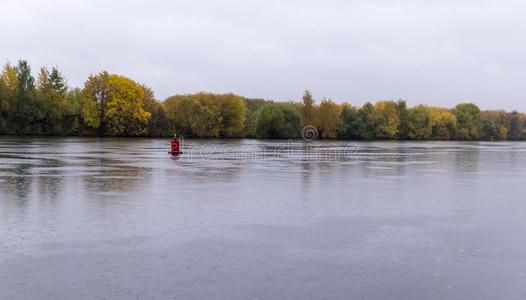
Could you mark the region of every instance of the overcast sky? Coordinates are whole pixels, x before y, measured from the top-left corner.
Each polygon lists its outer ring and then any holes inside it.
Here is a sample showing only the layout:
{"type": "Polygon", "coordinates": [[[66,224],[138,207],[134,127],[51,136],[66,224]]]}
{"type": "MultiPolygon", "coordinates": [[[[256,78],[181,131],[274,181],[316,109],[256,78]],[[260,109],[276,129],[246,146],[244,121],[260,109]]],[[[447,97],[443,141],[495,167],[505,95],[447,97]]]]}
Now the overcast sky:
{"type": "Polygon", "coordinates": [[[159,100],[174,94],[202,91],[235,92],[245,96],[270,98],[280,100],[298,100],[305,89],[310,89],[318,100],[324,97],[356,104],[383,99],[407,99],[410,104],[420,103],[447,106],[466,101],[474,101],[484,109],[495,108],[526,110],[526,3],[521,0],[315,0],[260,0],[189,0],[183,1],[153,0],[147,1],[69,0],[4,0],[0,4],[0,60],[14,62],[21,58],[29,60],[35,73],[41,65],[58,66],[72,86],[81,86],[89,74],[104,70],[129,76],[153,88],[159,100]]]}

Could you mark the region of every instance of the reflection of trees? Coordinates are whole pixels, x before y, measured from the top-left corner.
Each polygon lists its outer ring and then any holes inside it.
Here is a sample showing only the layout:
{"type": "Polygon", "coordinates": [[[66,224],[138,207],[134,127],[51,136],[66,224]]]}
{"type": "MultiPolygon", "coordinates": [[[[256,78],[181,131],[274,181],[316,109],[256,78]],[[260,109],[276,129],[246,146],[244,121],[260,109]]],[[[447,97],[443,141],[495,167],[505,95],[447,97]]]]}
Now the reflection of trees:
{"type": "Polygon", "coordinates": [[[311,187],[311,183],[312,167],[310,162],[302,162],[301,164],[302,170],[301,175],[302,173],[301,181],[302,179],[302,187],[303,191],[309,191],[311,187]]]}
{"type": "Polygon", "coordinates": [[[455,170],[457,175],[462,175],[479,172],[478,171],[480,156],[480,149],[478,144],[468,144],[467,147],[460,147],[454,152],[455,170]]]}
{"type": "Polygon", "coordinates": [[[148,173],[146,168],[127,166],[114,160],[102,159],[98,159],[98,167],[92,168],[92,172],[83,177],[88,192],[94,195],[102,193],[116,194],[123,193],[129,194],[139,189],[143,183],[144,185],[144,180],[148,173]]]}
{"type": "Polygon", "coordinates": [[[387,147],[380,145],[380,146],[370,143],[366,144],[362,144],[357,153],[355,153],[355,157],[359,158],[361,168],[362,176],[366,177],[385,176],[395,176],[400,177],[406,172],[408,157],[412,157],[416,156],[414,147],[404,147],[402,143],[398,143],[387,144],[386,142],[387,147]]]}
{"type": "Polygon", "coordinates": [[[7,176],[4,177],[4,181],[1,185],[3,189],[3,194],[6,198],[6,202],[11,199],[14,204],[21,207],[25,207],[27,203],[30,194],[32,190],[33,177],[29,175],[31,175],[31,168],[34,166],[30,164],[18,164],[14,168],[6,170],[7,176]]]}
{"type": "Polygon", "coordinates": [[[211,160],[191,162],[186,162],[182,159],[172,161],[174,168],[166,171],[164,176],[170,178],[170,180],[174,180],[174,183],[178,184],[182,182],[199,183],[204,183],[218,181],[222,182],[225,181],[230,182],[239,178],[243,169],[245,168],[246,164],[251,162],[232,160],[211,160]]]}
{"type": "Polygon", "coordinates": [[[45,165],[46,170],[44,174],[40,174],[37,183],[39,195],[41,199],[45,199],[54,202],[56,201],[63,187],[64,181],[64,173],[61,167],[63,167],[61,161],[57,160],[49,160],[45,165]]]}
{"type": "Polygon", "coordinates": [[[7,164],[1,172],[5,174],[1,186],[3,190],[1,198],[12,199],[20,206],[26,205],[31,198],[56,200],[63,185],[63,163],[59,160],[55,158],[63,152],[59,150],[64,147],[61,143],[58,143],[54,140],[44,138],[34,139],[36,138],[16,137],[3,143],[3,148],[2,158],[6,159],[7,164]],[[37,150],[43,150],[40,152],[34,152],[37,150]]]}

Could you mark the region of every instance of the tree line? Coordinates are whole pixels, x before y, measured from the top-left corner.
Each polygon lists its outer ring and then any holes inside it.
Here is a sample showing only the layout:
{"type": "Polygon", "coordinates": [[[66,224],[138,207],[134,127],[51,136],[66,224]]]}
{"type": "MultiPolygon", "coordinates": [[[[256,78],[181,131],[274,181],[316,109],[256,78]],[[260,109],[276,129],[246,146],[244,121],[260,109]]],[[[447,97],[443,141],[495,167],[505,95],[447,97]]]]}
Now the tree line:
{"type": "Polygon", "coordinates": [[[367,103],[359,107],[346,103],[338,104],[329,99],[323,99],[318,105],[309,91],[305,91],[301,102],[279,102],[262,99],[252,99],[232,94],[201,93],[173,96],[159,102],[149,87],[122,75],[111,74],[105,71],[89,76],[82,87],[69,87],[65,78],[58,69],[42,67],[35,78],[27,61],[21,60],[15,65],[5,64],[0,75],[0,134],[23,135],[80,136],[134,136],[167,137],[177,133],[186,137],[205,138],[238,138],[289,139],[301,137],[301,129],[307,126],[314,126],[322,139],[353,139],[362,140],[385,139],[416,140],[526,140],[526,115],[515,111],[482,111],[474,103],[462,103],[451,109],[421,105],[409,107],[404,100],[367,103]]]}

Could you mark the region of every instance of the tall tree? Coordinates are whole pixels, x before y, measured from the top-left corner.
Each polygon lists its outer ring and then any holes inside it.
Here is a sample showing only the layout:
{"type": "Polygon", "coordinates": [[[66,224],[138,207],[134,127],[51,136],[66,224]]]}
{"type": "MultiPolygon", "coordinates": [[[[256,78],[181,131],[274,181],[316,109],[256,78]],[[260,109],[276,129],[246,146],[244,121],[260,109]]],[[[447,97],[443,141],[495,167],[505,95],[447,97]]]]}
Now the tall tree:
{"type": "Polygon", "coordinates": [[[11,134],[16,133],[16,125],[10,122],[10,119],[16,111],[16,102],[18,94],[18,71],[16,67],[11,65],[12,64],[7,63],[3,68],[0,78],[1,89],[2,89],[0,97],[0,111],[2,115],[2,132],[11,134]]]}
{"type": "Polygon", "coordinates": [[[206,122],[206,118],[217,118],[214,116],[206,116],[205,114],[206,110],[201,103],[190,95],[176,95],[178,96],[173,96],[165,100],[163,104],[164,109],[165,109],[171,133],[176,133],[188,137],[218,137],[219,132],[209,127],[210,122],[206,122]]]}
{"type": "Polygon", "coordinates": [[[321,138],[326,138],[333,139],[337,138],[338,129],[340,122],[341,106],[336,104],[332,100],[328,99],[323,99],[319,107],[319,129],[321,138]]]}
{"type": "Polygon", "coordinates": [[[397,103],[397,108],[400,121],[398,129],[398,138],[401,139],[407,139],[408,137],[409,118],[409,114],[406,101],[404,100],[399,100],[397,103]]]}
{"type": "Polygon", "coordinates": [[[108,82],[109,87],[107,107],[106,115],[104,117],[107,123],[106,127],[107,133],[112,136],[144,136],[147,132],[147,125],[151,117],[151,113],[144,111],[144,105],[145,91],[141,85],[129,78],[119,75],[110,75],[108,82]]]}
{"type": "Polygon", "coordinates": [[[482,134],[481,139],[491,141],[500,139],[499,138],[499,133],[497,128],[494,122],[490,119],[484,116],[482,116],[482,134]]]}
{"type": "Polygon", "coordinates": [[[393,101],[381,101],[376,103],[374,108],[375,116],[378,120],[378,124],[376,128],[376,137],[380,139],[393,139],[397,137],[400,123],[400,118],[398,112],[398,108],[397,104],[393,101]]]}
{"type": "Polygon", "coordinates": [[[432,135],[427,139],[442,140],[448,140],[452,139],[455,135],[457,131],[457,120],[455,114],[448,109],[443,108],[431,107],[426,107],[426,110],[429,117],[432,130],[432,135]]]}
{"type": "Polygon", "coordinates": [[[427,107],[421,105],[408,109],[407,116],[407,123],[405,135],[407,139],[414,140],[424,140],[431,139],[433,125],[430,117],[428,111],[427,107]]]}
{"type": "Polygon", "coordinates": [[[143,85],[142,87],[144,91],[144,110],[150,113],[151,117],[150,121],[148,125],[148,136],[152,136],[157,137],[170,135],[171,134],[168,129],[168,125],[167,121],[166,114],[161,104],[155,99],[153,91],[150,88],[143,85]]]}
{"type": "Polygon", "coordinates": [[[11,112],[9,121],[14,128],[14,132],[20,134],[42,134],[40,124],[44,114],[42,104],[37,99],[35,95],[35,80],[31,73],[31,68],[27,61],[23,60],[19,60],[17,67],[18,83],[17,96],[15,100],[14,110],[11,112]]]}
{"type": "Polygon", "coordinates": [[[107,122],[106,118],[108,107],[108,103],[110,99],[110,89],[109,85],[110,75],[107,71],[103,71],[96,75],[90,75],[84,86],[84,90],[85,98],[94,103],[97,107],[98,114],[95,118],[91,118],[88,122],[93,128],[98,128],[98,132],[99,136],[104,136],[106,133],[107,122]]]}
{"type": "Polygon", "coordinates": [[[317,127],[318,125],[318,113],[317,108],[315,104],[315,101],[311,93],[307,90],[306,90],[302,98],[303,102],[303,105],[301,113],[301,120],[302,126],[307,126],[311,125],[317,127]]]}
{"type": "Polygon", "coordinates": [[[511,123],[510,121],[509,114],[504,111],[485,111],[481,113],[483,117],[488,119],[495,125],[497,132],[497,138],[495,139],[501,140],[505,140],[508,138],[508,134],[510,130],[511,123]]]}
{"type": "Polygon", "coordinates": [[[244,129],[244,133],[245,137],[252,138],[256,138],[257,120],[257,114],[260,108],[268,102],[263,99],[245,99],[245,105],[247,110],[245,124],[244,129]]]}
{"type": "Polygon", "coordinates": [[[96,116],[91,115],[91,109],[86,115],[88,124],[98,129],[99,136],[141,136],[147,134],[147,125],[151,117],[151,113],[144,111],[144,105],[145,91],[140,84],[124,76],[111,74],[104,71],[96,75],[90,76],[84,86],[84,94],[86,101],[90,102],[90,107],[96,106],[98,112],[96,116]]]}
{"type": "Polygon", "coordinates": [[[218,108],[219,113],[221,117],[220,136],[229,138],[232,137],[242,137],[243,133],[246,115],[247,111],[246,108],[246,104],[243,98],[231,93],[229,94],[218,95],[216,101],[218,108]]]}
{"type": "Polygon", "coordinates": [[[66,98],[67,88],[63,78],[59,71],[54,67],[51,72],[46,68],[42,66],[38,77],[36,94],[38,101],[42,105],[43,109],[42,132],[48,135],[61,135],[66,134],[69,130],[68,128],[63,126],[63,117],[67,112],[67,103],[66,98]]]}
{"type": "Polygon", "coordinates": [[[50,74],[49,73],[49,77],[51,84],[52,89],[57,93],[62,94],[66,94],[68,89],[67,84],[64,77],[63,76],[56,67],[53,67],[50,74]]]}
{"type": "Polygon", "coordinates": [[[479,107],[474,104],[470,103],[464,103],[456,106],[454,110],[455,116],[456,116],[458,129],[457,134],[457,138],[461,140],[476,140],[481,138],[482,134],[483,125],[482,121],[481,114],[479,107]]]}
{"type": "Polygon", "coordinates": [[[363,105],[358,111],[358,116],[360,120],[361,126],[358,134],[360,138],[366,140],[370,140],[375,138],[376,130],[379,122],[378,118],[375,113],[375,107],[372,103],[368,102],[363,105]]]}
{"type": "Polygon", "coordinates": [[[338,130],[338,138],[345,139],[361,139],[360,132],[362,131],[363,125],[361,118],[359,116],[357,109],[351,105],[344,103],[342,106],[340,117],[340,124],[338,130]]]}
{"type": "Polygon", "coordinates": [[[7,125],[8,105],[8,93],[7,86],[4,81],[1,75],[0,77],[0,134],[5,134],[8,132],[7,129],[7,125]]]}
{"type": "Polygon", "coordinates": [[[516,111],[513,111],[510,116],[510,128],[508,136],[509,136],[509,139],[514,140],[521,140],[526,139],[526,115],[523,114],[516,111]]]}
{"type": "Polygon", "coordinates": [[[269,102],[261,107],[258,114],[256,136],[258,138],[270,139],[273,138],[278,139],[295,138],[299,137],[300,131],[299,129],[301,120],[300,115],[295,106],[289,103],[277,103],[269,102]]]}

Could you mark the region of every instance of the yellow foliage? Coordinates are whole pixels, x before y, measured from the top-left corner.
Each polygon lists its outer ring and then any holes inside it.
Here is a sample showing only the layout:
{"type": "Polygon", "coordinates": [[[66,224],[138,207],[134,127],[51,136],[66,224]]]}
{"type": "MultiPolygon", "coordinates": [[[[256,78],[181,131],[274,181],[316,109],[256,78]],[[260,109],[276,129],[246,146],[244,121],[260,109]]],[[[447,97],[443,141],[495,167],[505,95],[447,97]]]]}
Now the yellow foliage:
{"type": "Polygon", "coordinates": [[[6,64],[3,69],[1,76],[2,81],[4,82],[8,90],[8,96],[10,97],[14,97],[17,95],[18,85],[19,84],[18,73],[16,67],[15,67],[10,64],[6,64]]]}
{"type": "Polygon", "coordinates": [[[432,128],[432,137],[436,139],[442,139],[447,140],[451,138],[452,133],[451,130],[457,126],[457,120],[455,114],[451,110],[443,108],[433,107],[429,107],[425,106],[425,109],[430,119],[430,124],[432,128]]]}
{"type": "Polygon", "coordinates": [[[398,130],[400,123],[400,119],[398,111],[396,102],[392,101],[380,101],[375,104],[374,109],[375,115],[378,120],[377,130],[376,134],[378,138],[385,139],[391,139],[396,138],[398,134],[398,130]]]}
{"type": "Polygon", "coordinates": [[[322,138],[326,138],[333,139],[337,138],[337,131],[340,124],[340,117],[342,106],[335,104],[331,99],[325,99],[321,101],[319,108],[319,127],[322,138]]]}

